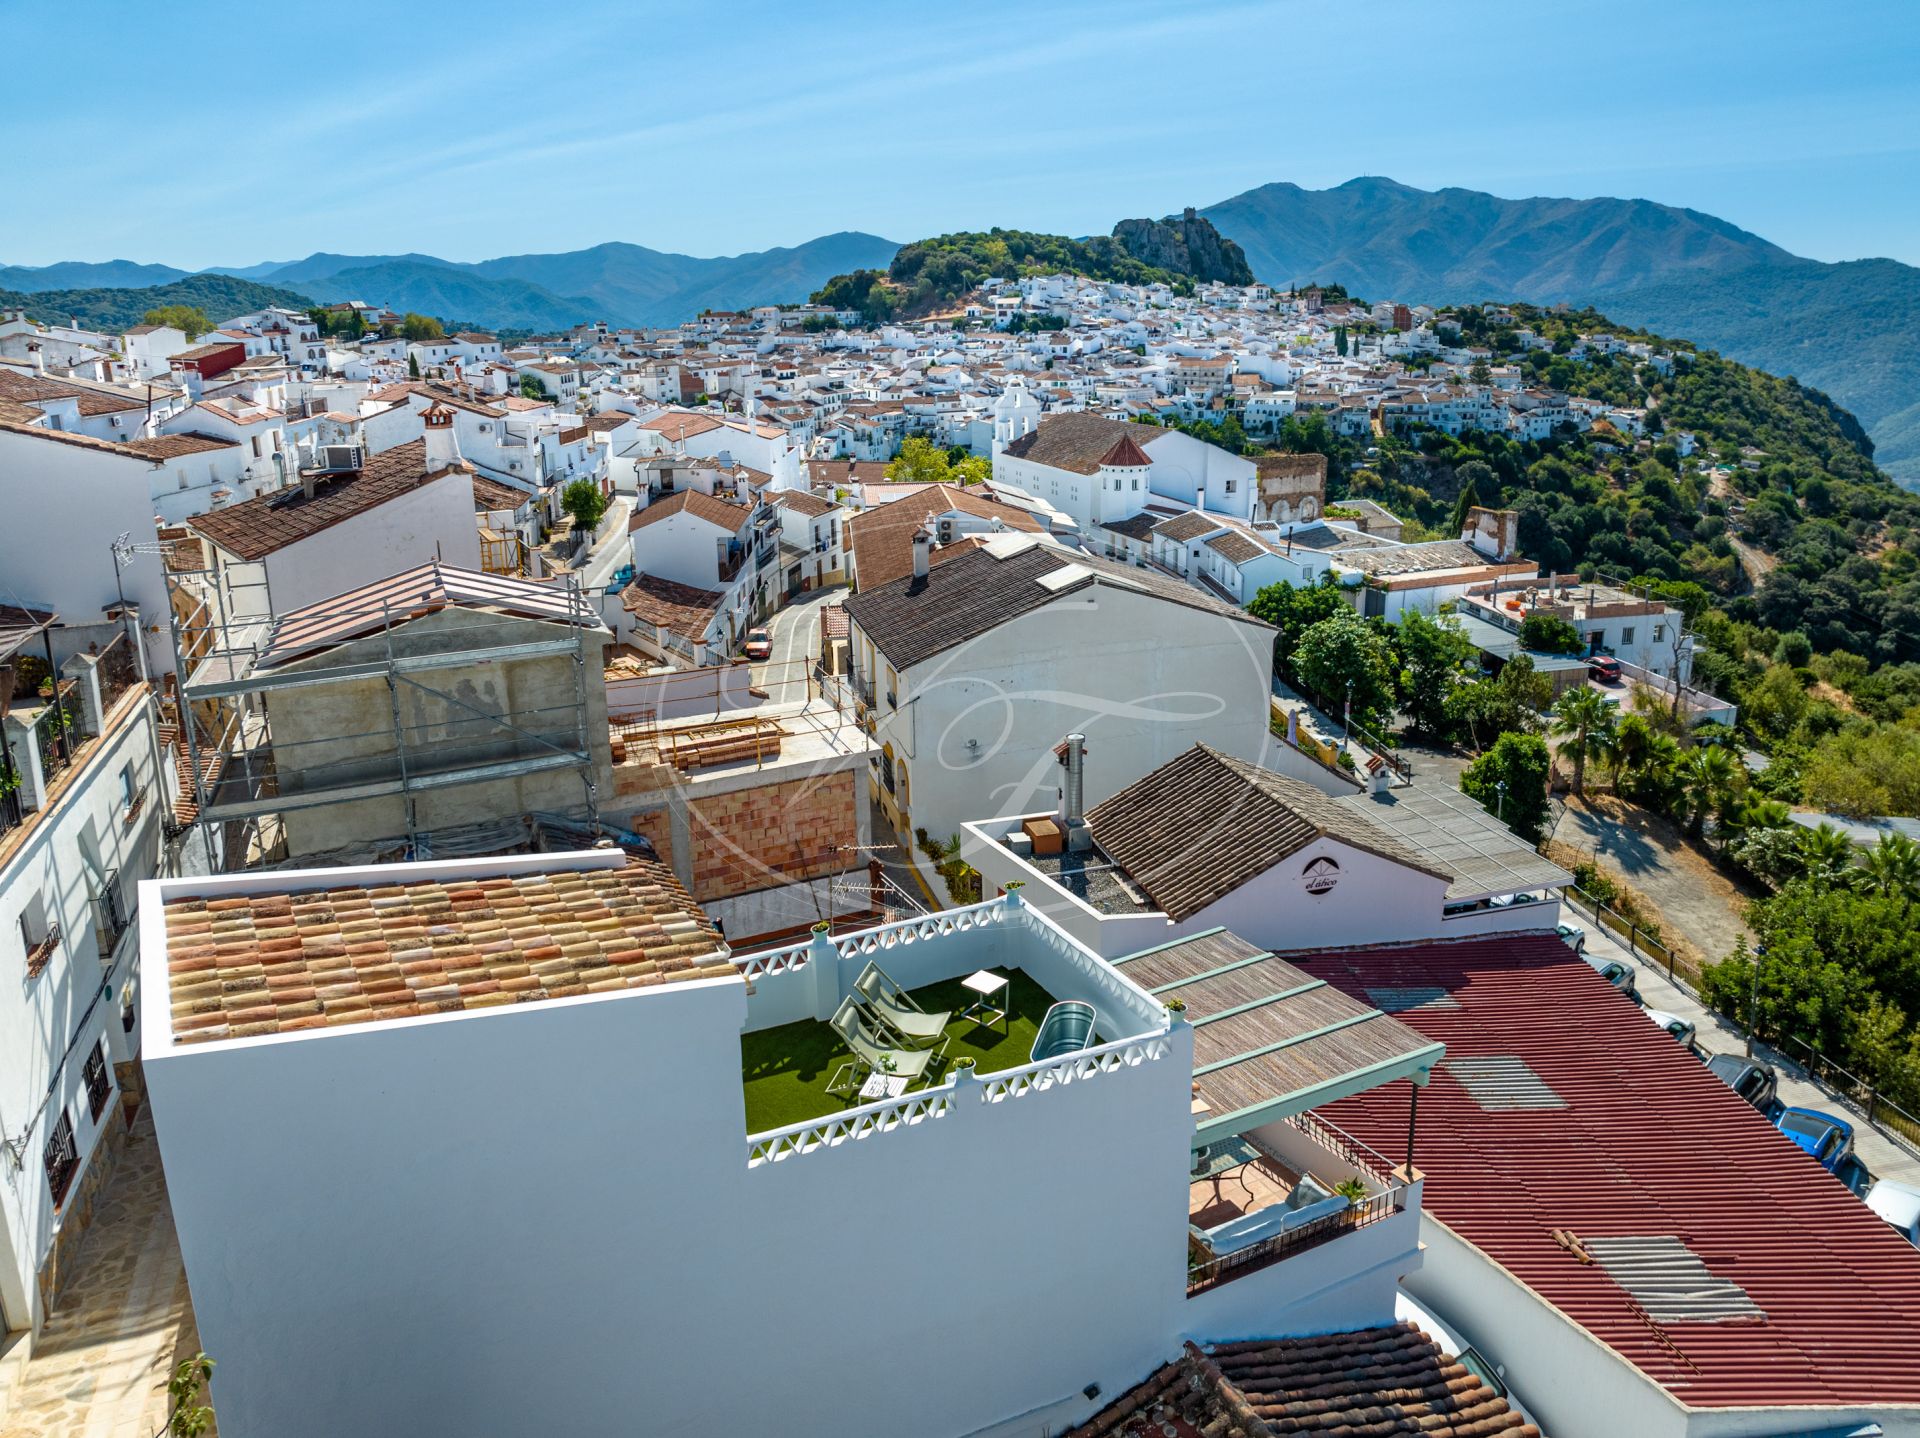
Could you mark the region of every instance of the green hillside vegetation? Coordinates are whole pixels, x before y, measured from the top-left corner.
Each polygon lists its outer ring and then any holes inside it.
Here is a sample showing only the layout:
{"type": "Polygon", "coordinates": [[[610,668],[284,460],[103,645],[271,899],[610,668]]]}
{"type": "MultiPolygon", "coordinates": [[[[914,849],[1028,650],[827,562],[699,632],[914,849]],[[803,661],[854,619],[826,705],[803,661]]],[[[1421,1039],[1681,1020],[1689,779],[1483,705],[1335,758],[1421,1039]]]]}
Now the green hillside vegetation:
{"type": "Polygon", "coordinates": [[[1111,236],[1077,240],[1059,236],[996,228],[985,232],[959,232],[901,246],[885,272],[867,268],[835,276],[812,295],[813,302],[860,311],[867,322],[876,323],[897,317],[914,318],[937,312],[977,289],[985,280],[1068,273],[1095,279],[1136,285],[1165,284],[1186,295],[1193,292],[1192,278],[1135,259],[1111,236]]]}
{"type": "Polygon", "coordinates": [[[200,311],[216,322],[276,305],[304,312],[312,302],[305,296],[289,290],[211,273],[194,275],[168,284],[144,288],[95,288],[39,291],[31,294],[0,291],[0,308],[22,308],[30,317],[45,323],[65,323],[72,319],[83,327],[116,334],[141,323],[149,312],[174,308],[200,311]]]}
{"type": "MultiPolygon", "coordinates": [[[[1552,828],[1543,738],[1552,737],[1569,787],[1585,795],[1604,786],[1625,803],[1666,816],[1712,860],[1762,894],[1746,917],[1766,948],[1710,956],[1698,978],[1707,1001],[1776,1041],[1809,1043],[1893,1101],[1920,1110],[1920,847],[1895,833],[1862,850],[1836,829],[1791,823],[1795,805],[1857,818],[1920,815],[1920,501],[1879,470],[1857,421],[1822,393],[1678,342],[1657,342],[1677,356],[1671,377],[1624,356],[1571,355],[1574,332],[1619,331],[1599,315],[1514,308],[1512,323],[1464,310],[1454,316],[1465,333],[1545,385],[1652,410],[1645,441],[1601,427],[1536,443],[1429,431],[1359,443],[1331,435],[1321,416],[1295,417],[1281,445],[1329,453],[1332,496],[1366,495],[1437,530],[1458,534],[1461,514],[1474,503],[1517,509],[1521,549],[1544,567],[1644,587],[1682,610],[1694,642],[1694,683],[1741,705],[1737,731],[1705,723],[1692,731],[1666,695],[1630,688],[1617,708],[1583,687],[1554,700],[1553,685],[1519,656],[1491,680],[1479,675],[1471,647],[1441,619],[1364,620],[1334,591],[1263,590],[1250,608],[1277,625],[1276,665],[1294,684],[1377,733],[1398,713],[1410,729],[1481,751],[1461,788],[1532,837],[1552,828]],[[1519,325],[1551,339],[1553,349],[1513,352],[1519,325]],[[1684,428],[1702,447],[1683,459],[1672,439],[1684,428]],[[1764,765],[1742,763],[1741,749],[1759,751],[1764,765]]],[[[1586,866],[1578,877],[1611,903],[1611,880],[1586,866]]]]}

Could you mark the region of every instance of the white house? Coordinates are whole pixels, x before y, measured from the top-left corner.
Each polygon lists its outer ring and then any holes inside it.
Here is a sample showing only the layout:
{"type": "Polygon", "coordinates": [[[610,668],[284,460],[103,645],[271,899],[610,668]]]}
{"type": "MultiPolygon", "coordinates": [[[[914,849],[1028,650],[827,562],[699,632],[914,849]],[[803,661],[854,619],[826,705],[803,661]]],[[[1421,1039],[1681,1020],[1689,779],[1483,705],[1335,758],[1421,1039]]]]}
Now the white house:
{"type": "Polygon", "coordinates": [[[339,467],[303,470],[297,485],[191,519],[190,528],[204,543],[208,568],[220,574],[229,594],[229,614],[282,614],[437,558],[460,569],[481,569],[472,469],[462,461],[453,440],[450,413],[429,414],[425,438],[373,455],[354,453],[339,457],[339,467]]]}
{"type": "Polygon", "coordinates": [[[1250,759],[1267,747],[1272,664],[1271,628],[1238,609],[1156,571],[1124,567],[1016,533],[975,540],[932,563],[931,536],[915,541],[914,574],[858,593],[847,602],[855,690],[880,746],[877,793],[899,832],[947,835],[981,814],[1029,812],[1052,803],[1060,774],[1053,752],[1064,734],[1083,731],[1101,760],[1092,798],[1104,798],[1199,741],[1250,759]]]}
{"type": "Polygon", "coordinates": [[[1168,509],[1198,508],[1248,521],[1258,494],[1255,463],[1176,430],[1072,411],[1045,416],[1031,432],[1005,440],[996,429],[994,480],[1016,486],[1072,516],[1083,535],[1091,535],[1096,526],[1124,520],[1149,508],[1156,501],[1168,509]]]}
{"type": "Polygon", "coordinates": [[[963,826],[963,853],[989,891],[1023,883],[1027,900],[1091,948],[1110,957],[1224,926],[1274,951],[1447,940],[1554,928],[1560,913],[1553,894],[1571,879],[1471,801],[1434,784],[1337,796],[1259,765],[1197,745],[1083,813],[1069,808],[975,820],[963,826]],[[1035,818],[1056,820],[1065,836],[1055,852],[1039,853],[1025,825],[1035,818]]]}
{"type": "Polygon", "coordinates": [[[735,957],[662,863],[615,850],[155,881],[142,894],[145,1065],[201,1342],[221,1356],[211,1394],[229,1438],[388,1430],[495,1435],[775,1430],[799,1438],[869,1431],[1040,1436],[1066,1430],[1194,1340],[1324,1331],[1390,1322],[1396,1282],[1418,1268],[1419,1175],[1325,1129],[1307,1110],[1342,1094],[1426,1083],[1443,1050],[1369,1004],[1324,992],[1303,1005],[1301,972],[1226,933],[1109,964],[1012,895],[911,922],[735,957]],[[795,1070],[835,1014],[879,1023],[850,1002],[863,975],[944,1011],[937,1047],[890,1070],[856,1061],[795,1070]],[[971,974],[997,977],[1008,1036],[953,1011],[945,996],[971,974]],[[1055,1000],[1089,1005],[1093,1026],[1033,1059],[1025,1035],[1055,1000]],[[886,1358],[848,1375],[848,1325],[886,1335],[886,1358]],[[285,1363],[287,1352],[327,1352],[329,1362],[285,1363]],[[1175,1009],[1150,991],[1165,983],[1184,993],[1175,1009]]]}
{"type": "Polygon", "coordinates": [[[0,1104],[10,1156],[0,1188],[0,1341],[16,1330],[37,1331],[72,1269],[98,1193],[110,1175],[140,1093],[134,1023],[139,997],[134,901],[138,884],[159,872],[163,816],[171,814],[166,761],[135,635],[117,623],[62,629],[58,616],[0,605],[0,662],[21,676],[51,653],[61,686],[61,701],[16,688],[0,725],[0,949],[10,980],[0,987],[0,1104]]]}

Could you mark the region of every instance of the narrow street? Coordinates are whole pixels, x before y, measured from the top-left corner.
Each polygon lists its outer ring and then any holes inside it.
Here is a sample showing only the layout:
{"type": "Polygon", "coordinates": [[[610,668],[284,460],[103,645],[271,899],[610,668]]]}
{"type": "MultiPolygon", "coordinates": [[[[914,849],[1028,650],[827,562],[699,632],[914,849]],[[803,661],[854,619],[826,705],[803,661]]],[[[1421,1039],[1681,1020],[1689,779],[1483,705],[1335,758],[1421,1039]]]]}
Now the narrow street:
{"type": "Polygon", "coordinates": [[[74,1271],[46,1322],[0,1423],[0,1438],[152,1438],[167,1422],[167,1386],[174,1364],[198,1351],[197,1337],[150,1110],[142,1110],[97,1204],[74,1271]]]}
{"type": "Polygon", "coordinates": [[[769,660],[753,665],[754,686],[766,693],[768,704],[798,704],[810,697],[812,670],[821,653],[821,609],[842,603],[849,591],[838,587],[805,592],[773,614],[767,625],[773,645],[769,660]]]}

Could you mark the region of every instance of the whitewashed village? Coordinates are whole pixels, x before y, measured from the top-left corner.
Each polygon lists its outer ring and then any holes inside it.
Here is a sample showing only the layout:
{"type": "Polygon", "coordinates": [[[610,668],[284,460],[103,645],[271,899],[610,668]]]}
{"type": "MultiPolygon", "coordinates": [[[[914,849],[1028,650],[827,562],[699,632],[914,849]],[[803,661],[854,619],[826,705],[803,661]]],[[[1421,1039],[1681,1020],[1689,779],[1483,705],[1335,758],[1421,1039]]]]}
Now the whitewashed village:
{"type": "MultiPolygon", "coordinates": [[[[649,329],[599,325],[521,338],[439,326],[412,339],[378,293],[321,307],[359,333],[289,308],[111,332],[0,318],[0,816],[0,1313],[0,1433],[37,1432],[27,1376],[95,1249],[136,1221],[178,1247],[150,1370],[97,1379],[149,1384],[203,1352],[220,1433],[1377,1434],[1852,1434],[1920,1432],[1920,1254],[1771,1122],[1773,1070],[1707,1051],[1707,1019],[1635,933],[1571,892],[1576,877],[1440,764],[1282,676],[1262,593],[1323,594],[1356,625],[1434,621],[1487,681],[1514,665],[1617,707],[1645,694],[1702,724],[1732,724],[1732,706],[1693,684],[1689,616],[1669,598],[1525,559],[1514,511],[1469,505],[1446,532],[1330,483],[1328,455],[1284,444],[1311,427],[1366,449],[1446,433],[1651,445],[1659,417],[1549,389],[1435,308],[1302,286],[1134,286],[1057,274],[994,277],[948,312],[889,323],[799,300],[649,329]],[[1572,652],[1529,648],[1531,615],[1572,626],[1572,652]]],[[[1690,356],[1599,332],[1572,347],[1667,370],[1690,356]]],[[[1860,1123],[1860,1152],[1897,1178],[1912,1151],[1860,1123]]]]}

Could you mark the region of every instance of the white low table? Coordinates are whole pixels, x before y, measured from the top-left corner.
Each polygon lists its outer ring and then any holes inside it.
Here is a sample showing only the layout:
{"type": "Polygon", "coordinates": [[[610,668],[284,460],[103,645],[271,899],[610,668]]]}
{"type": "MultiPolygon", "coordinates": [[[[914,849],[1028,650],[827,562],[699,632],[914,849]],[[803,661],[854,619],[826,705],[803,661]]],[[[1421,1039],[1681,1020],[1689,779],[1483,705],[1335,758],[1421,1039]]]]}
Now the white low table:
{"type": "Polygon", "coordinates": [[[861,1102],[871,1102],[894,1099],[904,1095],[909,1081],[904,1075],[889,1074],[876,1070],[869,1075],[857,1093],[861,1102]]]}
{"type": "Polygon", "coordinates": [[[997,1021],[1004,1033],[1008,1031],[1008,1024],[1010,980],[1005,976],[985,970],[974,973],[962,980],[962,986],[977,996],[962,1012],[961,1016],[982,1027],[990,1028],[997,1021]]]}

